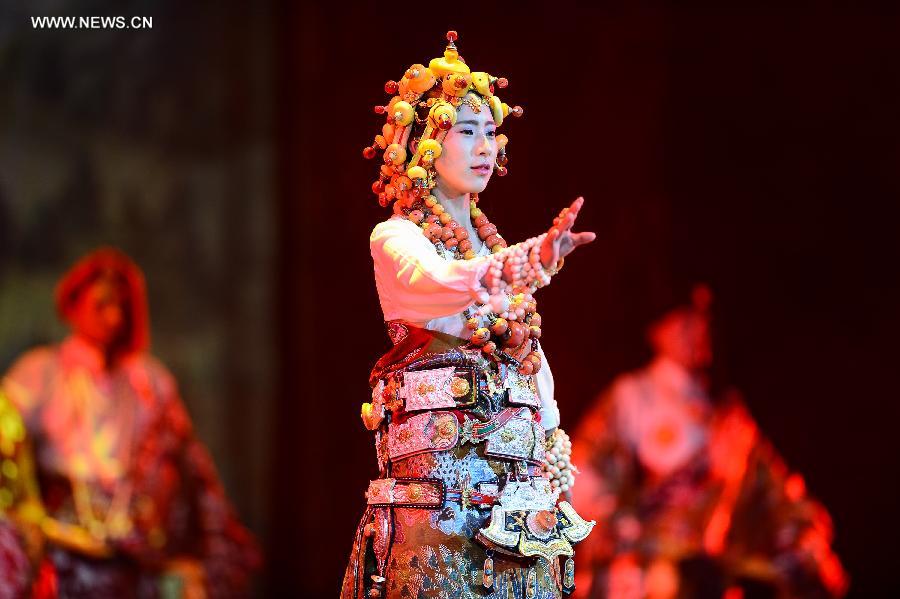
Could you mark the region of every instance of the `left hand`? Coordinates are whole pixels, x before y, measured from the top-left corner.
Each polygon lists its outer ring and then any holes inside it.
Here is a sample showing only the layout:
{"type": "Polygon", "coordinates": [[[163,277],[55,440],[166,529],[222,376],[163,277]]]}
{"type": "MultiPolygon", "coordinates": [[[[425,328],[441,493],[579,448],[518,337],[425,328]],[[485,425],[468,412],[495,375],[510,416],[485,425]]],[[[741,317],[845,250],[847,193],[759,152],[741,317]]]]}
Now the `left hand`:
{"type": "Polygon", "coordinates": [[[592,232],[584,232],[576,233],[571,230],[584,201],[583,197],[579,197],[567,208],[563,209],[559,216],[553,220],[553,224],[542,244],[540,250],[541,265],[548,270],[556,266],[560,260],[568,255],[577,247],[591,242],[596,239],[596,234],[592,232]]]}

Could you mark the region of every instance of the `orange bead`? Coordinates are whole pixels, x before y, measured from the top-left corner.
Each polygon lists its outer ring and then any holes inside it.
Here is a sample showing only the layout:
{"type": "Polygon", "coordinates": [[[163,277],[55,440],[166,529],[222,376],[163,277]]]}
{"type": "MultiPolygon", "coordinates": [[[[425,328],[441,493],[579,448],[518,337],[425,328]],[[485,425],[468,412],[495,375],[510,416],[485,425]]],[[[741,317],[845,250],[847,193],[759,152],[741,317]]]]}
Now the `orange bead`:
{"type": "MultiPolygon", "coordinates": [[[[449,213],[443,212],[445,213],[443,213],[439,215],[441,223],[445,225],[449,224],[449,223],[452,219],[452,218],[449,213]]],[[[452,235],[452,230],[451,233],[452,235]]]]}
{"type": "Polygon", "coordinates": [[[511,321],[509,324],[509,332],[510,334],[508,338],[504,343],[504,347],[514,348],[520,346],[524,340],[524,328],[522,324],[516,321],[511,321]]]}
{"type": "Polygon", "coordinates": [[[491,330],[495,335],[499,336],[505,334],[509,327],[508,321],[502,318],[498,318],[491,326],[491,330]]]}

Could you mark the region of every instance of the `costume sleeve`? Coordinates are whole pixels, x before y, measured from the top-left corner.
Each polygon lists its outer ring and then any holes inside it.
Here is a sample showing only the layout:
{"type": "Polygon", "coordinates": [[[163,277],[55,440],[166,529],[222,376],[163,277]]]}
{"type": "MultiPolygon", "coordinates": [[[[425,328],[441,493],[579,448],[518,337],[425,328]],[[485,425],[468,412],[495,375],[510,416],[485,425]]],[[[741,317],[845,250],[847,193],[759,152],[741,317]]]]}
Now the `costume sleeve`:
{"type": "Polygon", "coordinates": [[[485,291],[481,282],[489,266],[489,257],[480,257],[469,260],[446,261],[436,253],[434,247],[421,233],[416,225],[407,220],[396,218],[381,223],[373,230],[370,240],[370,249],[374,263],[375,276],[385,320],[400,319],[415,323],[423,323],[433,319],[457,314],[472,305],[480,293],[485,291]]]}
{"type": "Polygon", "coordinates": [[[205,446],[196,439],[192,438],[185,449],[185,464],[190,486],[196,490],[197,514],[200,520],[199,525],[203,539],[202,547],[204,554],[202,558],[210,597],[217,598],[240,596],[248,590],[252,573],[259,567],[261,561],[259,549],[254,538],[238,521],[235,510],[227,498],[210,455],[205,446]]]}
{"type": "Polygon", "coordinates": [[[553,375],[546,357],[540,344],[539,343],[537,353],[541,357],[542,365],[535,377],[535,382],[541,406],[539,413],[540,415],[540,421],[545,430],[549,431],[560,426],[560,412],[555,397],[555,385],[553,375]]]}
{"type": "Polygon", "coordinates": [[[822,505],[807,494],[803,479],[799,474],[790,472],[782,459],[767,440],[761,438],[749,456],[747,473],[735,511],[733,526],[729,534],[731,547],[737,549],[740,554],[732,557],[768,555],[778,584],[791,596],[800,598],[829,597],[842,597],[846,592],[849,578],[832,548],[833,529],[830,516],[822,505]]]}
{"type": "MultiPolygon", "coordinates": [[[[141,463],[156,464],[145,469],[142,488],[159,491],[163,486],[178,485],[169,514],[186,516],[165,523],[171,536],[172,546],[166,549],[166,559],[185,557],[201,562],[208,596],[214,599],[245,596],[252,572],[258,568],[260,560],[258,548],[252,536],[238,521],[235,510],[226,495],[208,450],[196,436],[189,416],[179,395],[174,378],[160,363],[152,362],[147,372],[161,411],[156,421],[158,426],[144,441],[141,463]]],[[[146,553],[150,546],[138,547],[146,553]]]]}

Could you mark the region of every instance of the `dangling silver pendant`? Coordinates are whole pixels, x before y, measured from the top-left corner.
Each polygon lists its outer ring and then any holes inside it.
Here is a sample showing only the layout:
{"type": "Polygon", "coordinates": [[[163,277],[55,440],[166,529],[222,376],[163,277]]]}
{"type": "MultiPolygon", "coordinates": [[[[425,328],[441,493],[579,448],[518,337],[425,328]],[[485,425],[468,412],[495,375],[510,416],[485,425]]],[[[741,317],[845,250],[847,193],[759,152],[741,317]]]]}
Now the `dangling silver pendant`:
{"type": "Polygon", "coordinates": [[[565,560],[563,576],[563,589],[566,594],[571,594],[575,589],[575,579],[574,575],[575,569],[574,557],[570,556],[565,560]]]}
{"type": "Polygon", "coordinates": [[[526,584],[526,599],[532,599],[536,596],[537,588],[537,573],[535,568],[530,568],[527,575],[526,584]]]}
{"type": "Polygon", "coordinates": [[[482,584],[487,589],[491,589],[494,585],[494,563],[492,557],[494,551],[488,550],[486,553],[486,557],[484,562],[483,569],[482,584]]]}

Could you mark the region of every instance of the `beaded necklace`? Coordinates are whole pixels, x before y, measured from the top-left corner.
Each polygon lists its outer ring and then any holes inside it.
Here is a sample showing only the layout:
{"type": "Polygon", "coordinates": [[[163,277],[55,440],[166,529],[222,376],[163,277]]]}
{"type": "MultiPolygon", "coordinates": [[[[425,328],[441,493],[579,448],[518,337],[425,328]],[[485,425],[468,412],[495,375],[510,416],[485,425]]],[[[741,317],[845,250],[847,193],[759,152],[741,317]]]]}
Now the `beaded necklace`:
{"type": "MultiPolygon", "coordinates": [[[[477,308],[468,308],[464,313],[467,329],[471,331],[470,343],[492,359],[515,366],[522,375],[536,374],[542,365],[537,342],[541,335],[541,317],[537,310],[537,304],[529,288],[520,286],[511,288],[511,293],[496,294],[477,308]]],[[[394,206],[395,212],[419,226],[424,234],[435,246],[453,254],[455,259],[474,259],[476,255],[468,230],[452,218],[433,194],[420,201],[421,193],[412,192],[399,198],[394,206]]],[[[494,255],[507,248],[507,243],[478,205],[478,197],[475,193],[470,201],[470,218],[479,237],[494,255]]]]}

